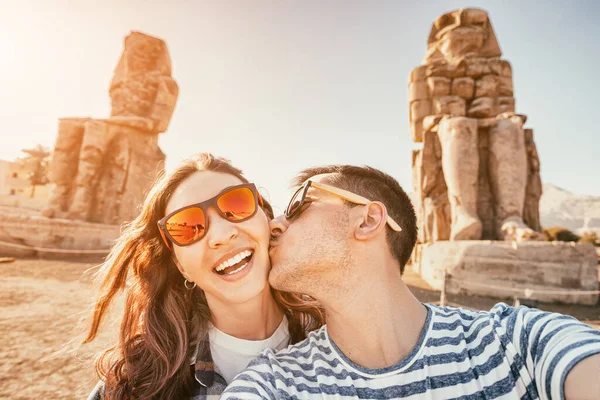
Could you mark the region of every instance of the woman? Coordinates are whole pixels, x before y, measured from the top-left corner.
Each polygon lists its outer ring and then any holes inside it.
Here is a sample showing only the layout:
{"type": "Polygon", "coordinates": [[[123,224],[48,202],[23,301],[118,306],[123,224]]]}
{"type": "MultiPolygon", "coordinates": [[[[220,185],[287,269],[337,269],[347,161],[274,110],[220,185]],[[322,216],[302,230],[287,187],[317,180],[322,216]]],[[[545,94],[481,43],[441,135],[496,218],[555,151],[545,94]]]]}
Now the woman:
{"type": "Polygon", "coordinates": [[[200,399],[221,393],[228,382],[266,347],[281,349],[304,339],[307,333],[324,324],[324,314],[315,302],[303,300],[300,296],[276,291],[268,286],[270,263],[268,252],[270,235],[268,223],[273,211],[243,174],[226,160],[207,154],[201,154],[181,164],[170,174],[159,179],[150,192],[138,217],[127,226],[100,270],[101,294],[95,306],[92,325],[84,343],[90,342],[96,337],[102,318],[115,295],[127,286],[126,299],[118,343],[104,352],[96,364],[96,370],[102,381],[89,397],[114,399],[183,398],[200,399]]]}

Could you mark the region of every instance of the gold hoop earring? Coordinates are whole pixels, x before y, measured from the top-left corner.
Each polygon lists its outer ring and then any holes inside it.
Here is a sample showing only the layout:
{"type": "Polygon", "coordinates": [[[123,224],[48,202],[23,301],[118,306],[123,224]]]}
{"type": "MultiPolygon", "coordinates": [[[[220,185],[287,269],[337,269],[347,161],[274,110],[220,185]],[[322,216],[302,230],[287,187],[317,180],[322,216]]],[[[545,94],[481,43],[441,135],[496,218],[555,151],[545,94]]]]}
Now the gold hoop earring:
{"type": "Polygon", "coordinates": [[[184,279],[184,286],[187,288],[185,289],[191,290],[193,289],[197,286],[195,282],[194,281],[192,286],[188,286],[189,283],[192,283],[190,282],[186,279],[184,279]]]}

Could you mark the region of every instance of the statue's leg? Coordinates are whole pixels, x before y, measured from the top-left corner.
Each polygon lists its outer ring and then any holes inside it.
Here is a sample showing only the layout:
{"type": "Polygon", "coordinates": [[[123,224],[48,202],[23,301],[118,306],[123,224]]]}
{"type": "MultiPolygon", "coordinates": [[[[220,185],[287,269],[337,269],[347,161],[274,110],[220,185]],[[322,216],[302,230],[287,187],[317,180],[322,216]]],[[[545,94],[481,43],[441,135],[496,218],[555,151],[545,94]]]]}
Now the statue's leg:
{"type": "Polygon", "coordinates": [[[54,186],[51,193],[46,207],[42,210],[41,215],[49,218],[60,217],[62,212],[66,212],[68,208],[70,198],[70,194],[77,171],[78,159],[84,132],[84,125],[88,118],[70,118],[59,120],[58,130],[58,134],[53,151],[50,166],[49,177],[54,186]]]}
{"type": "Polygon", "coordinates": [[[75,183],[75,191],[72,203],[68,213],[68,218],[82,220],[87,220],[94,194],[103,165],[104,156],[110,140],[109,131],[109,125],[103,121],[99,120],[89,120],[85,125],[85,131],[79,157],[78,171],[75,183]]]}
{"type": "Polygon", "coordinates": [[[517,115],[512,117],[499,119],[489,130],[489,167],[491,188],[496,200],[496,213],[498,224],[498,237],[507,240],[535,240],[541,238],[540,234],[526,226],[522,219],[527,180],[527,158],[524,131],[522,127],[522,121],[517,115]]]}
{"type": "Polygon", "coordinates": [[[448,196],[451,207],[452,221],[450,240],[476,240],[481,239],[482,229],[482,224],[477,215],[478,172],[479,168],[478,129],[478,120],[464,117],[444,117],[440,122],[438,129],[438,135],[442,149],[442,166],[448,190],[448,196]]]}

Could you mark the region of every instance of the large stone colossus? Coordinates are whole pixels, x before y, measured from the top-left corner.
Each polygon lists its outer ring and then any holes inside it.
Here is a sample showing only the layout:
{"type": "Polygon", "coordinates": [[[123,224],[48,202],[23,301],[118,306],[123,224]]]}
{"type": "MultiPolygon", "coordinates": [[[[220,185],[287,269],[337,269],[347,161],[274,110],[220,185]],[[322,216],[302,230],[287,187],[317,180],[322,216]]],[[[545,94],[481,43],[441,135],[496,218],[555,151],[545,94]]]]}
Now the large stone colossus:
{"type": "Polygon", "coordinates": [[[559,301],[569,303],[596,304],[598,299],[597,258],[593,247],[589,244],[545,243],[540,232],[539,203],[542,192],[539,158],[531,129],[524,129],[526,116],[516,112],[511,64],[504,59],[487,13],[478,9],[461,9],[444,14],[435,20],[428,39],[425,61],[411,72],[409,80],[410,126],[413,140],[421,145],[413,154],[413,198],[418,219],[419,237],[412,259],[414,267],[432,287],[450,293],[466,292],[470,294],[503,297],[513,296],[543,301],[559,301]]]}
{"type": "Polygon", "coordinates": [[[481,239],[522,241],[540,239],[539,202],[541,195],[540,167],[532,130],[523,128],[527,116],[515,113],[515,104],[511,63],[501,58],[502,53],[487,13],[478,9],[461,9],[440,16],[433,24],[428,40],[427,52],[423,64],[412,71],[409,78],[410,124],[413,141],[422,143],[422,148],[413,152],[413,183],[419,222],[420,242],[425,243],[443,240],[477,240],[481,239]]]}
{"type": "Polygon", "coordinates": [[[55,185],[47,206],[42,213],[43,217],[62,218],[107,224],[118,224],[133,219],[139,211],[139,206],[157,174],[163,167],[165,156],[158,145],[158,135],[168,129],[178,96],[178,86],[171,76],[171,60],[166,44],[163,40],[138,32],[132,32],[124,39],[124,49],[115,71],[110,87],[111,111],[110,117],[105,119],[79,118],[64,118],[59,120],[58,133],[51,161],[50,174],[51,182],[55,185]]]}

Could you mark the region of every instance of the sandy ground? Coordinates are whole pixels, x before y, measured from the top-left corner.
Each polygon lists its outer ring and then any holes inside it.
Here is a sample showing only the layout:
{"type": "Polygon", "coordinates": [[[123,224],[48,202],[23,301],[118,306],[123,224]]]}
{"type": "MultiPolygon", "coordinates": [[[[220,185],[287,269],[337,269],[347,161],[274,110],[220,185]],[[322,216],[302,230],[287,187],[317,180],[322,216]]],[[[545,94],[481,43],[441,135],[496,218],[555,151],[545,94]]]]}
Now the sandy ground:
{"type": "MultiPolygon", "coordinates": [[[[10,263],[0,263],[0,399],[32,399],[37,398],[58,399],[81,399],[86,397],[97,381],[93,369],[93,355],[115,340],[117,325],[107,325],[98,339],[90,345],[79,346],[84,331],[81,325],[88,317],[94,294],[91,284],[91,276],[82,274],[95,264],[89,263],[26,259],[20,259],[10,263]]],[[[570,314],[600,329],[600,306],[591,307],[538,304],[538,308],[570,314]]],[[[408,270],[404,278],[421,301],[430,302],[439,300],[439,292],[430,290],[426,284],[408,270]]],[[[462,296],[449,296],[449,301],[474,308],[489,309],[498,299],[462,296]]]]}

